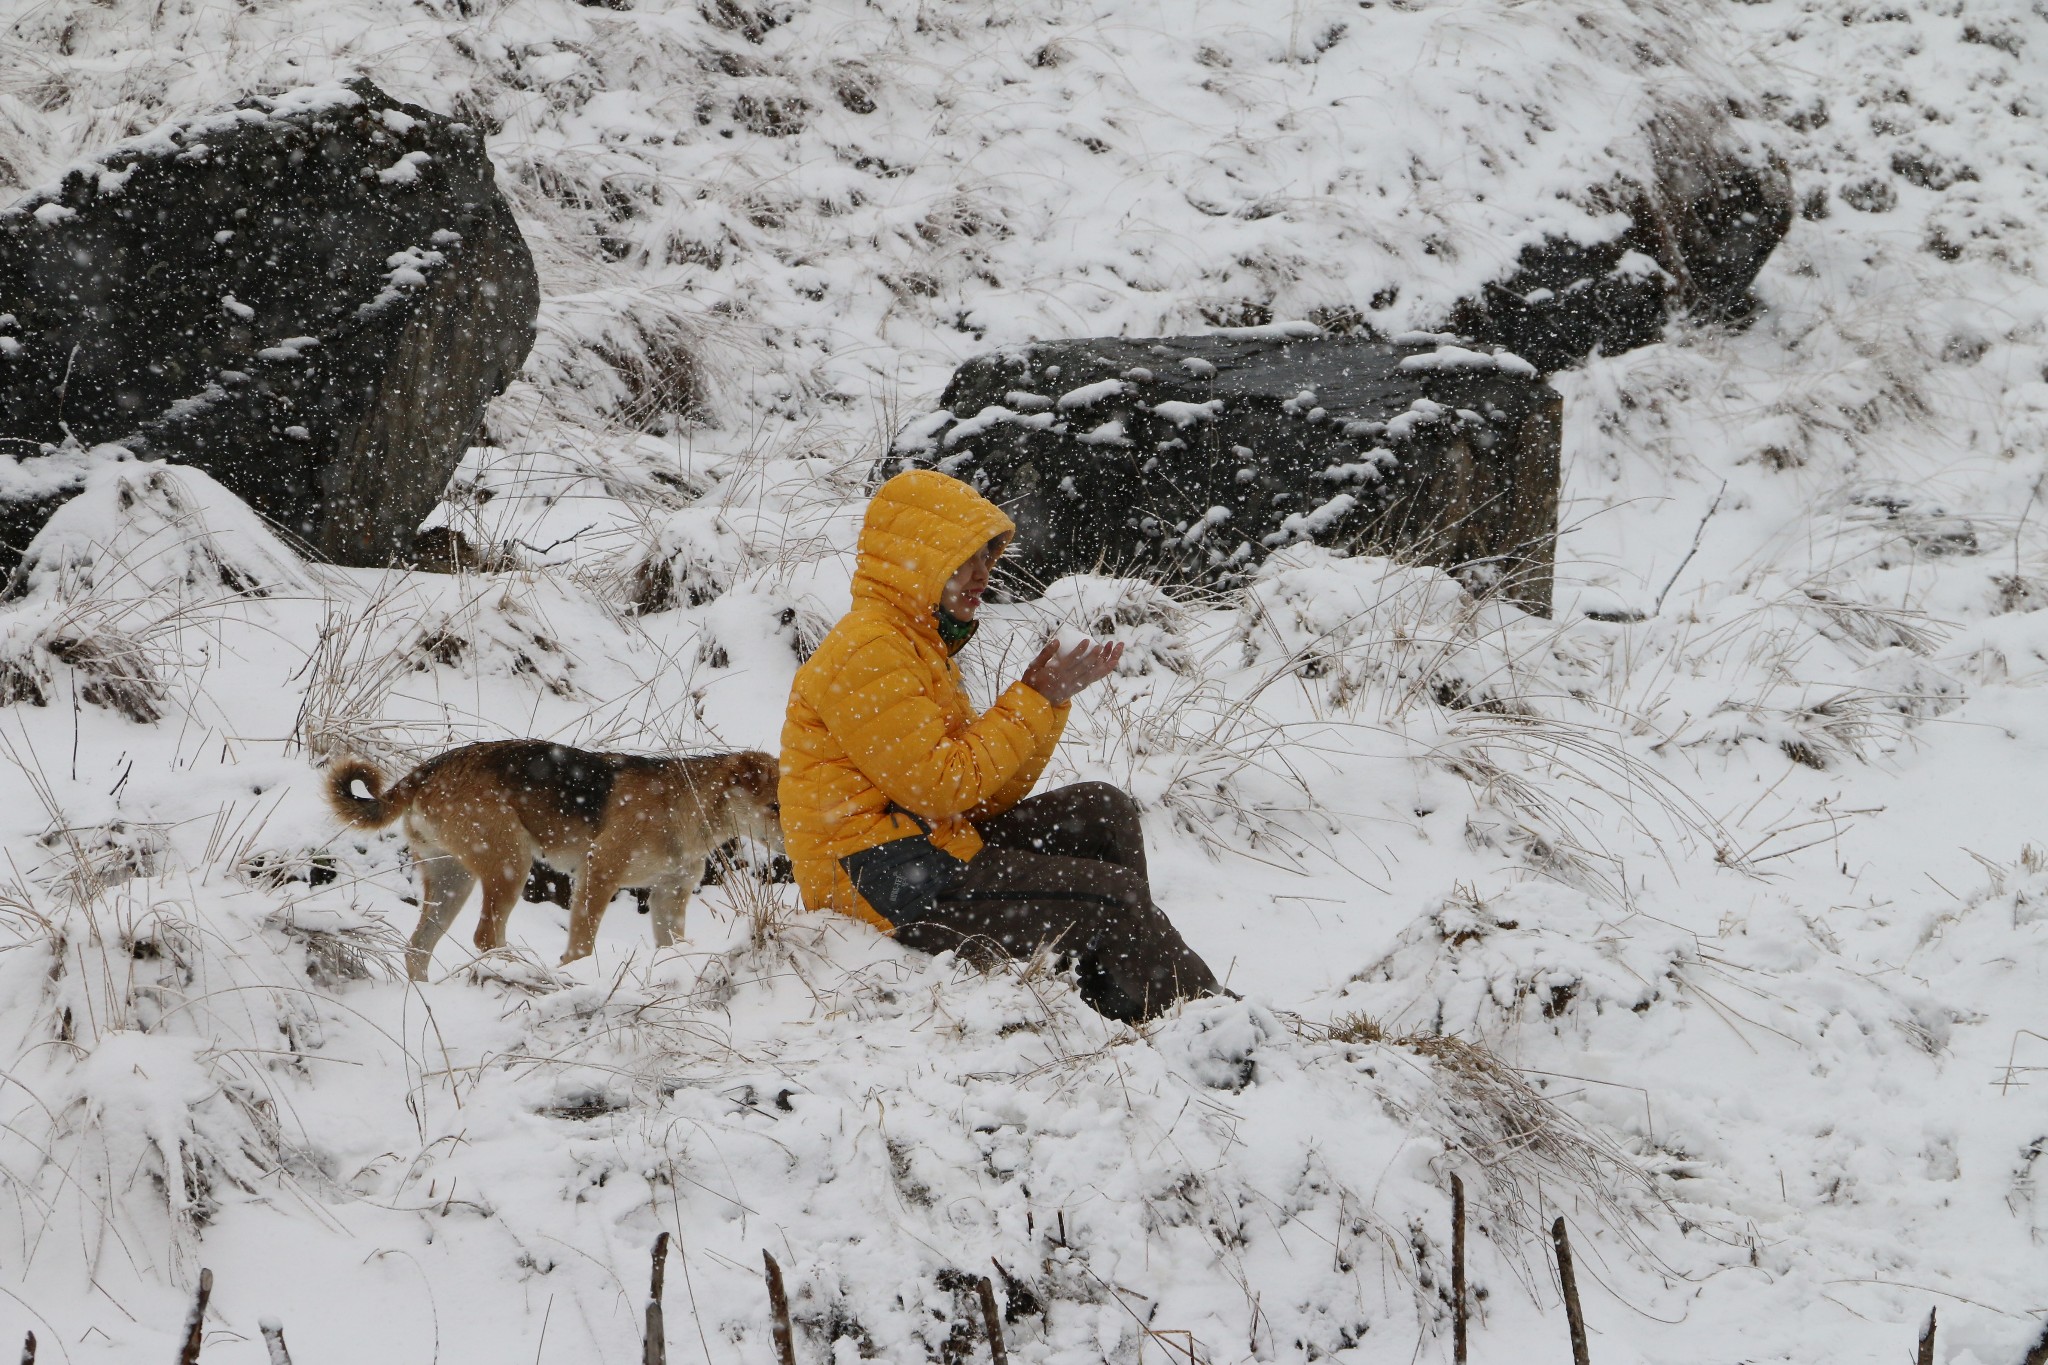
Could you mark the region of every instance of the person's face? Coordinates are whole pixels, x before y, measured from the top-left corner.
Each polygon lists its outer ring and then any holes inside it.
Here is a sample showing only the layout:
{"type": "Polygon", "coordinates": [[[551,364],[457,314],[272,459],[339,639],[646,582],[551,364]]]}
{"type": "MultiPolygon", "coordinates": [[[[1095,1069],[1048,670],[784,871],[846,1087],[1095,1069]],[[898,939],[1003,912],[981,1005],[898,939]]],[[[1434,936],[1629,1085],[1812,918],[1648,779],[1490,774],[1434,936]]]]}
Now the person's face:
{"type": "Polygon", "coordinates": [[[941,605],[950,616],[962,622],[973,620],[982,604],[993,566],[1002,551],[1003,539],[999,537],[992,540],[963,564],[949,579],[942,590],[941,605]]]}

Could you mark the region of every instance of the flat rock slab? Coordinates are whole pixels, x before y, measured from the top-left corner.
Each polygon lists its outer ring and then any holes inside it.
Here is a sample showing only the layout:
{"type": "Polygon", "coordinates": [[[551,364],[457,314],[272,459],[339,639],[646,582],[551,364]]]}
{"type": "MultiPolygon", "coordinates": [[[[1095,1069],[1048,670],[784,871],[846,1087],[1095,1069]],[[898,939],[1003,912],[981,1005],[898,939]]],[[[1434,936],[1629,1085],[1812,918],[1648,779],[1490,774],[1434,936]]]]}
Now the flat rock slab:
{"type": "Polygon", "coordinates": [[[114,442],[138,456],[198,466],[323,560],[378,566],[403,557],[479,427],[487,402],[516,376],[532,343],[540,293],[531,255],[495,180],[479,131],[358,82],[258,99],[127,142],[0,213],[0,567],[12,565],[51,509],[83,485],[84,450],[114,442]]]}
{"type": "Polygon", "coordinates": [[[973,359],[956,371],[936,411],[907,425],[879,472],[930,466],[967,480],[1004,508],[1020,529],[1004,565],[1011,590],[1038,588],[1067,573],[1104,572],[1193,587],[1235,582],[1272,550],[1304,539],[1346,551],[1388,553],[1451,570],[1473,587],[1496,589],[1533,611],[1549,613],[1557,502],[1561,401],[1528,363],[1509,353],[1479,351],[1442,336],[1410,336],[1393,341],[1322,334],[1311,325],[1280,325],[1180,338],[1067,340],[1009,349],[973,359]]]}

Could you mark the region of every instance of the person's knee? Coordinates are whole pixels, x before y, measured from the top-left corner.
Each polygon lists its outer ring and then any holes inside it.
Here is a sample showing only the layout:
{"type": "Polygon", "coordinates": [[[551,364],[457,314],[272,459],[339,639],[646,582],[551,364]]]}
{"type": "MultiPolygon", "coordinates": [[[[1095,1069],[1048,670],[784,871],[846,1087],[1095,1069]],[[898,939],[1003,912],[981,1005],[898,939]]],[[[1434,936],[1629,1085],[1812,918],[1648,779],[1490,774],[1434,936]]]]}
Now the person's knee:
{"type": "Polygon", "coordinates": [[[1099,781],[1077,783],[1069,789],[1076,803],[1093,808],[1136,816],[1139,812],[1135,800],[1123,789],[1111,783],[1099,781]]]}
{"type": "Polygon", "coordinates": [[[1106,782],[1090,782],[1076,785],[1071,791],[1071,810],[1075,819],[1105,832],[1118,842],[1139,836],[1141,825],[1141,813],[1135,800],[1121,788],[1106,782]]]}

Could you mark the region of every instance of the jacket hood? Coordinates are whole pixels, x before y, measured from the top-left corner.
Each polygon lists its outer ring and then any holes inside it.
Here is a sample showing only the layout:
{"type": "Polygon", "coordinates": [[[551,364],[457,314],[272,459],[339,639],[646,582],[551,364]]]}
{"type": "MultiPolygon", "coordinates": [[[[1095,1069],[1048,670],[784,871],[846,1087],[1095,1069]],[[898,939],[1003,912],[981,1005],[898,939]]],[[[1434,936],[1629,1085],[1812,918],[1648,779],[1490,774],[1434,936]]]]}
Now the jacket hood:
{"type": "Polygon", "coordinates": [[[881,603],[901,613],[919,629],[936,637],[937,629],[933,611],[950,576],[993,537],[1014,535],[1015,525],[1007,515],[964,482],[936,471],[919,469],[896,474],[880,487],[869,504],[860,533],[852,593],[855,603],[881,603]]]}

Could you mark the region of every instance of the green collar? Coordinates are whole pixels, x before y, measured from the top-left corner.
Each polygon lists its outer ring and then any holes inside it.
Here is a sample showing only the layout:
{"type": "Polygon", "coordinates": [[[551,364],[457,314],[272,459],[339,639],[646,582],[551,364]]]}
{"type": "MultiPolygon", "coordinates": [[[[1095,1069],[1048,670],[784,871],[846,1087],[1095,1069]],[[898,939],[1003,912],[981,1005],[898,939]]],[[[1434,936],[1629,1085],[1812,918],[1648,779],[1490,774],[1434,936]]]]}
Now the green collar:
{"type": "Polygon", "coordinates": [[[933,611],[939,635],[949,654],[956,654],[972,637],[978,628],[978,621],[962,621],[955,618],[941,605],[935,605],[933,611]]]}

